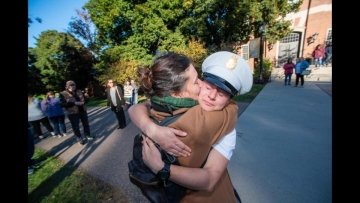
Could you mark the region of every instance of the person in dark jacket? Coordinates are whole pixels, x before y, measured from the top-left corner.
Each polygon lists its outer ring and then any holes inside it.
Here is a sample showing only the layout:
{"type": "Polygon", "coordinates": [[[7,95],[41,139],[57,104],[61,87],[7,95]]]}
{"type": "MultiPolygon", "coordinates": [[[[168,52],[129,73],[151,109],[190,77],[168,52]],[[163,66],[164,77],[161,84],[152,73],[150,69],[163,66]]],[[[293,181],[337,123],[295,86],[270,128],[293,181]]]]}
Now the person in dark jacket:
{"type": "Polygon", "coordinates": [[[126,127],[126,123],[125,114],[123,108],[124,104],[125,106],[125,101],[123,89],[122,90],[121,86],[117,86],[115,82],[111,79],[109,79],[107,85],[108,88],[106,89],[107,101],[107,105],[111,107],[111,109],[115,114],[118,121],[118,128],[116,129],[122,129],[126,127]]]}
{"type": "Polygon", "coordinates": [[[85,104],[85,100],[84,96],[82,92],[76,88],[76,84],[74,81],[70,80],[66,82],[66,86],[64,91],[60,93],[60,100],[61,104],[65,109],[67,113],[68,118],[70,121],[73,130],[78,142],[82,145],[84,145],[87,141],[88,140],[92,140],[93,138],[90,133],[90,128],[89,126],[87,110],[85,104]],[[84,136],[81,134],[79,125],[80,121],[81,120],[84,130],[84,136]]]}

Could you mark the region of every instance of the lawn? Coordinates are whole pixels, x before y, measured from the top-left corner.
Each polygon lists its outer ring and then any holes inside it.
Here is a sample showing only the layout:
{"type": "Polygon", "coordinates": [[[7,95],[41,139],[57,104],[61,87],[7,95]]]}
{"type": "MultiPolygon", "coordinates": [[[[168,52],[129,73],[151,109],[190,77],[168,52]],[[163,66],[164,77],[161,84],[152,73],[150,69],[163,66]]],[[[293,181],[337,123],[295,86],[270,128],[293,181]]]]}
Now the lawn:
{"type": "Polygon", "coordinates": [[[64,165],[60,160],[48,155],[43,151],[39,149],[36,149],[33,159],[38,163],[33,174],[28,175],[28,202],[44,203],[51,202],[68,203],[97,202],[107,202],[111,203],[124,202],[129,202],[122,193],[122,192],[95,178],[90,176],[78,169],[64,165]]]}
{"type": "Polygon", "coordinates": [[[258,94],[263,88],[264,86],[264,84],[253,84],[252,88],[251,88],[250,92],[247,93],[243,95],[237,95],[232,99],[238,102],[248,102],[250,103],[258,94]]]}

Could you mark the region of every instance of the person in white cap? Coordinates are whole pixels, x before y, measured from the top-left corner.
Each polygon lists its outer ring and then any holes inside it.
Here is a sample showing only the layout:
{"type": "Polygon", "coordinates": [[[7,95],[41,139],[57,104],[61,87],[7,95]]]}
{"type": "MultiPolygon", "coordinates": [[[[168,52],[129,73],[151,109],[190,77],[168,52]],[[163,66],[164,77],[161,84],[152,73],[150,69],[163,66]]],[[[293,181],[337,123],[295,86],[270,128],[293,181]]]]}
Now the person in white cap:
{"type": "MultiPolygon", "coordinates": [[[[180,138],[185,142],[196,138],[197,134],[204,132],[208,133],[206,136],[211,137],[211,133],[209,134],[209,129],[212,129],[214,134],[219,133],[213,130],[215,123],[211,123],[203,122],[204,126],[198,124],[196,119],[219,119],[217,124],[224,124],[230,120],[236,123],[237,115],[237,105],[229,100],[238,93],[243,94],[249,91],[252,85],[252,75],[249,67],[243,59],[235,54],[230,52],[218,52],[209,56],[202,65],[204,82],[199,81],[201,88],[198,97],[199,106],[196,106],[197,110],[190,109],[170,126],[187,131],[189,136],[180,138]],[[181,127],[181,122],[186,125],[181,127]],[[196,112],[201,112],[197,116],[196,112]],[[186,118],[186,114],[191,115],[186,118]]],[[[193,165],[186,160],[200,161],[196,158],[199,150],[205,146],[197,145],[191,145],[192,152],[190,157],[179,157],[179,161],[182,166],[172,165],[169,167],[170,180],[193,190],[189,190],[181,202],[190,202],[194,201],[215,202],[221,201],[230,202],[236,201],[231,181],[226,169],[227,164],[232,154],[235,144],[236,133],[233,125],[232,131],[220,139],[212,145],[215,150],[211,150],[205,156],[209,155],[207,160],[203,168],[199,168],[203,162],[193,165]]],[[[166,150],[173,154],[182,156],[188,152],[182,149],[189,149],[183,143],[179,144],[173,144],[172,147],[166,147],[167,142],[174,142],[168,137],[159,135],[162,133],[173,136],[174,134],[183,135],[181,132],[172,129],[166,132],[161,130],[166,128],[154,125],[148,117],[140,115],[146,115],[146,109],[145,105],[139,104],[129,109],[129,114],[133,122],[150,137],[166,150]],[[164,144],[160,143],[161,139],[166,140],[164,144]]],[[[145,139],[145,143],[143,147],[143,157],[145,162],[154,173],[157,173],[164,165],[157,149],[149,139],[145,139]]],[[[156,72],[152,71],[152,76],[156,79],[156,72]]],[[[158,77],[155,84],[161,83],[158,77]]]]}

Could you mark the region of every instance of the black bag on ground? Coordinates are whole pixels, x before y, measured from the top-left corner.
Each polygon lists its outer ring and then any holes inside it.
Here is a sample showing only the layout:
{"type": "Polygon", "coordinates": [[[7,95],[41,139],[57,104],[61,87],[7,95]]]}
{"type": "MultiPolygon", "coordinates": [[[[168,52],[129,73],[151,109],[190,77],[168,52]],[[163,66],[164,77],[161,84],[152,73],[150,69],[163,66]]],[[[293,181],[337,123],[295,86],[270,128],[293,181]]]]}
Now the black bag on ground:
{"type": "MultiPolygon", "coordinates": [[[[186,188],[179,185],[170,181],[167,181],[166,184],[161,180],[147,167],[143,161],[142,156],[142,138],[141,134],[137,134],[134,139],[133,152],[133,158],[128,164],[130,181],[134,184],[141,189],[142,193],[146,196],[149,201],[153,203],[176,203],[180,201],[185,194],[186,188]]],[[[161,153],[162,159],[166,163],[179,165],[176,157],[169,154],[165,151],[160,148],[158,144],[155,144],[161,153]]],[[[165,118],[160,124],[160,125],[164,126],[168,125],[176,120],[180,115],[176,115],[174,116],[165,118]]]]}

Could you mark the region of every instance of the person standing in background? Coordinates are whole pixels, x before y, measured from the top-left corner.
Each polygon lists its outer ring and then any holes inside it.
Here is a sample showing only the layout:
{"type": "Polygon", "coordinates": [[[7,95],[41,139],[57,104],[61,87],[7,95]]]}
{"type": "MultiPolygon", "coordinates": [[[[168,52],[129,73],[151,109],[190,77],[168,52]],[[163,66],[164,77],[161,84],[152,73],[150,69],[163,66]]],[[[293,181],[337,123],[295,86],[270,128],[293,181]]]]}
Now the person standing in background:
{"type": "Polygon", "coordinates": [[[293,87],[297,87],[299,82],[299,77],[301,81],[301,87],[303,87],[304,83],[304,75],[301,73],[309,67],[309,63],[302,57],[301,57],[297,59],[297,62],[295,66],[296,80],[295,86],[293,87]]]}
{"type": "Polygon", "coordinates": [[[132,101],[132,97],[133,87],[129,84],[131,83],[127,80],[125,83],[124,88],[124,95],[126,106],[127,106],[126,109],[131,106],[132,102],[131,99],[132,101]]]}
{"type": "Polygon", "coordinates": [[[291,85],[291,77],[293,73],[293,69],[295,68],[295,64],[293,63],[291,58],[290,57],[287,61],[287,63],[285,63],[283,67],[285,76],[284,80],[285,86],[287,85],[291,85]]]}
{"type": "Polygon", "coordinates": [[[122,129],[126,127],[126,121],[125,114],[123,109],[123,105],[125,105],[125,101],[124,94],[122,88],[117,86],[115,82],[111,79],[109,80],[108,80],[106,92],[107,96],[107,105],[111,107],[111,109],[115,114],[117,118],[118,122],[118,128],[116,129],[122,129]]]}
{"type": "Polygon", "coordinates": [[[41,128],[40,123],[42,123],[50,133],[52,136],[56,136],[55,135],[53,128],[50,124],[47,116],[41,111],[40,102],[37,98],[34,98],[32,94],[29,93],[28,96],[28,120],[30,124],[33,129],[33,135],[42,139],[44,138],[41,128]]]}
{"type": "Polygon", "coordinates": [[[132,79],[130,82],[131,86],[133,87],[132,96],[132,103],[131,105],[139,103],[138,102],[138,86],[137,86],[135,81],[132,79]]]}
{"type": "Polygon", "coordinates": [[[55,97],[55,96],[54,92],[50,91],[46,94],[46,98],[41,102],[41,108],[44,113],[45,111],[47,115],[54,128],[55,136],[57,135],[59,138],[63,136],[67,136],[66,131],[65,121],[65,117],[63,109],[61,105],[60,104],[60,99],[55,97]]]}
{"type": "Polygon", "coordinates": [[[331,64],[332,54],[332,44],[333,43],[329,42],[326,47],[325,50],[326,59],[325,60],[325,65],[328,66],[328,64],[331,64]]]}
{"type": "Polygon", "coordinates": [[[84,145],[87,141],[88,140],[92,140],[93,138],[94,137],[90,135],[90,129],[89,125],[87,112],[85,104],[85,100],[84,96],[82,92],[76,88],[76,84],[74,81],[70,80],[66,82],[65,90],[60,94],[60,100],[61,106],[65,108],[73,130],[76,137],[80,145],[84,145]],[[79,125],[80,121],[81,120],[84,130],[84,136],[82,136],[79,125]]]}

